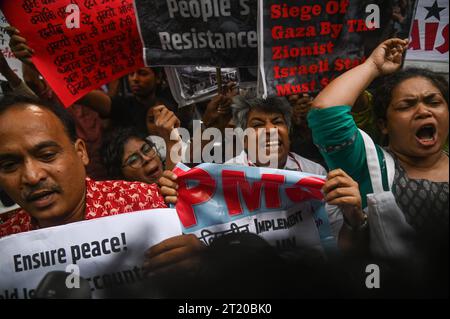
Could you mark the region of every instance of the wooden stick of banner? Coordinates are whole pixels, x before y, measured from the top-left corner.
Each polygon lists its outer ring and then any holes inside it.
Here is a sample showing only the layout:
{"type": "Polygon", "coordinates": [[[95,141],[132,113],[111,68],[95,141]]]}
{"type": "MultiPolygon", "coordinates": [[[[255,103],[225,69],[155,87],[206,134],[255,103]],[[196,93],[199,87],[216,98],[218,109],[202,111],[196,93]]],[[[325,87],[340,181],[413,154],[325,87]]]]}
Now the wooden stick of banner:
{"type": "Polygon", "coordinates": [[[218,67],[216,69],[216,78],[218,89],[218,94],[221,95],[222,93],[222,80],[221,69],[222,68],[218,67]]]}

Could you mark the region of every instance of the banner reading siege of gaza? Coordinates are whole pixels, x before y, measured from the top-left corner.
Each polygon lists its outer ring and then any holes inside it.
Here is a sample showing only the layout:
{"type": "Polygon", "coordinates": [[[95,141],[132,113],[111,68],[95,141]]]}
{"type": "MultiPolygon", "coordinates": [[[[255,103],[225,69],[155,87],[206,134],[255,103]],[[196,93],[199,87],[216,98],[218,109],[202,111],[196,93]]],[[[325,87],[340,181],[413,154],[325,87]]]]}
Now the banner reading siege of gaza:
{"type": "Polygon", "coordinates": [[[137,28],[133,4],[133,0],[88,1],[74,0],[60,0],[56,1],[40,0],[17,0],[13,1],[0,1],[0,7],[9,23],[20,30],[21,36],[27,39],[27,43],[35,52],[31,60],[65,106],[69,106],[89,92],[113,80],[121,77],[144,65],[142,53],[142,45],[137,28]]]}
{"type": "MultiPolygon", "coordinates": [[[[93,298],[104,298],[112,295],[124,297],[130,297],[133,292],[138,293],[136,289],[143,280],[142,267],[144,255],[148,248],[170,237],[181,235],[181,229],[178,217],[174,209],[156,209],[152,210],[124,214],[32,231],[13,235],[0,239],[0,299],[28,299],[33,298],[35,289],[46,274],[52,271],[66,271],[66,266],[73,265],[80,267],[78,275],[87,280],[90,285],[93,298]],[[120,295],[127,291],[130,295],[120,295]]],[[[75,280],[69,279],[70,283],[74,284],[75,280]]]]}
{"type": "Polygon", "coordinates": [[[321,191],[325,177],[301,172],[265,168],[205,163],[190,169],[182,164],[178,164],[174,171],[177,175],[178,189],[178,197],[176,208],[178,215],[183,227],[183,233],[193,233],[207,245],[211,244],[214,240],[227,234],[240,233],[254,233],[267,240],[271,245],[281,249],[293,249],[298,248],[322,251],[335,245],[321,191]]]}
{"type": "Polygon", "coordinates": [[[260,27],[259,32],[260,41],[259,54],[262,85],[261,96],[283,96],[301,93],[317,93],[333,79],[344,72],[364,62],[376,46],[386,39],[393,37],[408,38],[417,0],[331,0],[321,1],[293,0],[258,0],[259,6],[260,27]]]}
{"type": "Polygon", "coordinates": [[[258,40],[256,28],[257,18],[257,0],[135,0],[135,4],[141,36],[144,46],[144,55],[147,66],[185,66],[194,65],[224,67],[257,66],[257,54],[258,40]]]}

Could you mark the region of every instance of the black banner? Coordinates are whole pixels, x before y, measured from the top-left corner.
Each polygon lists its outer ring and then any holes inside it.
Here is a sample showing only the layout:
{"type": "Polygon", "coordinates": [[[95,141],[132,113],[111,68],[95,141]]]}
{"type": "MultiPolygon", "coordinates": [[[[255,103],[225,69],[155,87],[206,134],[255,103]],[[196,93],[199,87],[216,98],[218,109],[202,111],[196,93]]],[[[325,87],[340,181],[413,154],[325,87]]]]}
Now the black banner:
{"type": "Polygon", "coordinates": [[[262,41],[260,49],[262,55],[261,68],[263,83],[263,96],[289,95],[307,92],[316,93],[328,84],[331,80],[351,68],[362,63],[379,43],[391,37],[408,38],[412,19],[415,10],[416,0],[342,0],[317,1],[297,0],[259,0],[264,9],[260,11],[263,21],[263,31],[260,35],[262,41]]]}
{"type": "Polygon", "coordinates": [[[181,66],[196,65],[222,67],[257,66],[257,57],[258,37],[256,29],[257,11],[257,0],[136,0],[135,4],[142,38],[144,43],[144,54],[147,65],[152,66],[181,66]]]}

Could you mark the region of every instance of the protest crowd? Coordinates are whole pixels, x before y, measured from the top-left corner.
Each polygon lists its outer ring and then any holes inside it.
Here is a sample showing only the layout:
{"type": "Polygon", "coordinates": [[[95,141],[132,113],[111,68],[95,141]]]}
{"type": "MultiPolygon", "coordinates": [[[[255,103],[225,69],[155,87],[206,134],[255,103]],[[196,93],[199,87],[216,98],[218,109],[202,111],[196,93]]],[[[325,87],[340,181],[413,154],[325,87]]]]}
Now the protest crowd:
{"type": "MultiPolygon", "coordinates": [[[[12,23],[5,28],[10,37],[8,47],[23,67],[19,77],[0,54],[0,72],[3,77],[0,109],[0,252],[17,250],[14,260],[15,273],[44,266],[44,255],[29,260],[18,258],[20,236],[39,234],[53,243],[51,229],[58,230],[70,239],[70,227],[103,220],[103,226],[115,218],[165,209],[179,218],[171,221],[180,231],[174,236],[166,236],[137,253],[142,262],[133,274],[133,286],[117,285],[119,270],[109,277],[90,277],[91,290],[104,290],[103,298],[375,298],[412,297],[427,298],[448,296],[449,169],[448,148],[449,116],[447,77],[425,68],[402,67],[412,41],[396,36],[414,1],[391,1],[397,3],[392,14],[393,29],[381,36],[365,57],[344,67],[333,77],[320,87],[314,75],[333,67],[327,61],[316,65],[316,72],[290,68],[288,75],[298,79],[309,74],[314,78],[299,90],[285,87],[289,94],[261,94],[261,85],[231,77],[225,80],[225,69],[213,68],[215,87],[201,98],[180,99],[173,87],[173,78],[163,63],[151,64],[152,55],[145,55],[146,65],[134,63],[124,75],[104,79],[101,85],[91,86],[70,103],[63,101],[48,70],[56,66],[47,65],[28,30],[12,23]],[[382,282],[367,271],[369,265],[377,265],[382,282]]],[[[231,16],[231,9],[225,3],[223,7],[184,5],[185,1],[168,1],[168,15],[174,19],[198,18],[204,21],[231,16]]],[[[277,23],[288,17],[303,21],[341,13],[332,6],[291,7],[279,4],[272,13],[277,23]]],[[[161,39],[163,50],[197,49],[206,47],[207,36],[193,28],[185,30],[189,37],[167,32],[161,39]]],[[[145,245],[147,238],[134,247],[128,234],[100,243],[98,255],[117,254],[145,245]]],[[[327,46],[311,42],[294,56],[286,55],[285,59],[331,54],[335,46],[330,40],[327,46]]],[[[92,242],[90,248],[72,249],[72,258],[87,263],[95,254],[92,242]]],[[[246,49],[257,48],[256,34],[242,27],[246,49]]],[[[63,252],[54,251],[52,264],[65,264],[63,252]]],[[[220,50],[218,36],[207,44],[220,50]]],[[[0,277],[0,297],[7,297],[6,290],[0,277]]],[[[223,23],[223,29],[227,34],[238,31],[223,23]]],[[[240,1],[242,13],[251,1],[240,1]]],[[[148,234],[135,233],[134,242],[148,234]]],[[[156,60],[173,53],[159,52],[156,60]]],[[[133,7],[122,6],[121,10],[132,13],[133,7]]],[[[200,91],[191,82],[190,91],[200,91]]],[[[78,239],[83,241],[83,231],[78,231],[78,239]]],[[[365,39],[358,43],[362,46],[371,41],[365,39]]]]}

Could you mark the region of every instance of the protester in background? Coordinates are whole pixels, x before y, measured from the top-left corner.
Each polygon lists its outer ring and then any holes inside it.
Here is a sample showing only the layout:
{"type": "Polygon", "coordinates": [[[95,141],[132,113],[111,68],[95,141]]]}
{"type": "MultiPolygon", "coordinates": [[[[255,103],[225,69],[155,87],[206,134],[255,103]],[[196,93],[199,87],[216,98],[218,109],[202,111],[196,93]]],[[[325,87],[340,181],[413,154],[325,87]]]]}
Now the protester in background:
{"type": "Polygon", "coordinates": [[[340,167],[359,183],[364,208],[368,209],[371,249],[377,256],[391,260],[404,262],[403,266],[412,267],[412,271],[420,270],[424,263],[429,263],[423,272],[408,274],[415,279],[422,279],[435,272],[442,256],[441,247],[448,247],[449,213],[449,158],[441,149],[448,137],[449,123],[448,94],[448,82],[433,72],[417,69],[404,70],[394,74],[401,67],[402,57],[408,44],[408,40],[390,39],[379,45],[364,63],[347,72],[329,84],[316,98],[308,118],[315,142],[319,147],[330,168],[340,167]],[[350,113],[351,106],[364,89],[377,77],[386,74],[376,95],[375,110],[380,121],[382,133],[388,137],[389,143],[386,149],[376,146],[367,134],[358,130],[350,113]]]}
{"type": "Polygon", "coordinates": [[[0,104],[0,176],[0,187],[23,209],[0,226],[0,237],[16,233],[127,212],[166,207],[157,186],[144,183],[134,183],[122,181],[111,181],[97,182],[86,177],[85,168],[89,161],[84,141],[77,138],[73,120],[61,107],[49,105],[45,102],[16,97],[3,99],[0,104]]]}
{"type": "Polygon", "coordinates": [[[158,105],[163,104],[168,106],[173,109],[174,105],[157,95],[160,79],[162,76],[162,69],[143,67],[128,75],[128,82],[132,95],[130,96],[120,96],[110,97],[101,91],[97,90],[90,92],[80,100],[81,103],[90,107],[97,111],[103,118],[110,118],[112,127],[127,127],[132,126],[142,133],[146,132],[147,128],[145,119],[148,111],[158,105]]]}
{"type": "Polygon", "coordinates": [[[407,17],[410,15],[410,11],[415,9],[413,8],[410,0],[398,0],[396,4],[392,7],[392,27],[393,31],[390,37],[397,37],[401,36],[401,34],[406,32],[405,27],[407,21],[407,17]]]}
{"type": "Polygon", "coordinates": [[[157,182],[163,171],[163,166],[158,153],[153,144],[133,128],[119,128],[112,133],[104,147],[104,162],[108,172],[108,176],[113,179],[144,182],[150,184],[157,182]]]}

